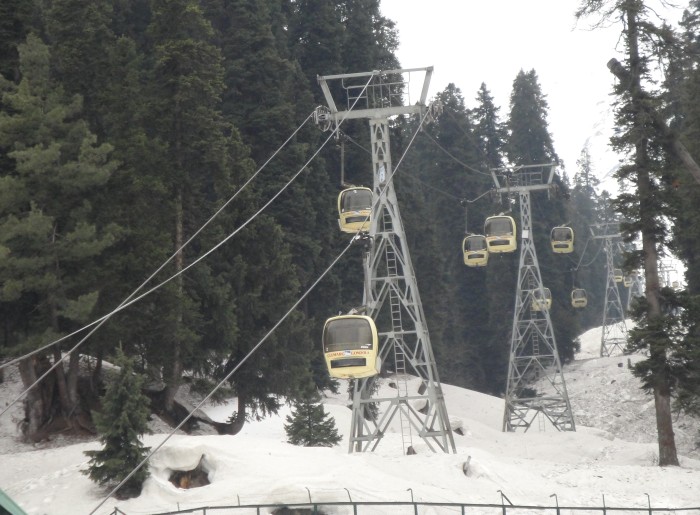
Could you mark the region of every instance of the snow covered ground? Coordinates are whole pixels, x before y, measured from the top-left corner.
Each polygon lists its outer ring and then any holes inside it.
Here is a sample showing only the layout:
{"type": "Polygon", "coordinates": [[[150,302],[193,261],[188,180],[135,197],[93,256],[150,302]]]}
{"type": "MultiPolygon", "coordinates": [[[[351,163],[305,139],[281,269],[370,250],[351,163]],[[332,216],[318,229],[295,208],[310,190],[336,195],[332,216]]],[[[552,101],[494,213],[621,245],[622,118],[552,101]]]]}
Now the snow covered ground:
{"type": "MultiPolygon", "coordinates": [[[[418,437],[413,439],[418,455],[403,456],[400,430],[386,434],[375,453],[347,453],[351,411],[345,406],[344,395],[327,397],[325,405],[345,439],[335,448],[302,448],[287,444],[283,426],[287,408],[278,416],[247,424],[238,436],[201,435],[197,436],[175,435],[154,455],[150,463],[151,475],[140,497],[126,501],[108,500],[95,513],[111,514],[116,506],[128,515],[152,513],[205,506],[270,503],[305,503],[311,497],[314,502],[353,501],[403,501],[438,502],[500,504],[502,491],[515,505],[554,505],[553,493],[560,506],[602,506],[604,496],[606,506],[646,509],[648,501],[654,507],[680,508],[700,506],[700,448],[700,420],[680,417],[674,421],[681,467],[656,467],[657,449],[653,399],[640,390],[628,367],[628,359],[634,362],[640,356],[597,358],[600,330],[593,330],[581,336],[582,350],[575,362],[563,369],[578,431],[562,433],[550,428],[544,432],[502,433],[503,399],[443,384],[449,419],[463,426],[464,436],[455,434],[457,454],[431,453],[418,437]],[[171,471],[194,468],[203,456],[211,485],[182,491],[167,481],[171,471]],[[463,465],[469,460],[468,475],[463,474],[463,465]]],[[[0,486],[31,515],[62,515],[89,514],[102,502],[107,492],[93,484],[81,471],[86,468],[85,450],[98,448],[97,442],[55,438],[50,442],[32,445],[20,442],[16,426],[21,416],[21,406],[15,406],[0,421],[0,486]]],[[[20,392],[15,370],[9,372],[0,388],[0,400],[4,406],[20,392]]],[[[207,406],[211,418],[224,421],[231,413],[231,406],[207,406]]],[[[164,433],[145,436],[145,443],[153,448],[161,443],[168,431],[164,424],[155,427],[164,433]]],[[[386,506],[377,511],[362,508],[361,513],[412,513],[412,507],[388,511],[386,506]]],[[[349,508],[338,508],[336,513],[353,513],[349,508]]],[[[452,513],[446,509],[424,513],[452,513]]]]}

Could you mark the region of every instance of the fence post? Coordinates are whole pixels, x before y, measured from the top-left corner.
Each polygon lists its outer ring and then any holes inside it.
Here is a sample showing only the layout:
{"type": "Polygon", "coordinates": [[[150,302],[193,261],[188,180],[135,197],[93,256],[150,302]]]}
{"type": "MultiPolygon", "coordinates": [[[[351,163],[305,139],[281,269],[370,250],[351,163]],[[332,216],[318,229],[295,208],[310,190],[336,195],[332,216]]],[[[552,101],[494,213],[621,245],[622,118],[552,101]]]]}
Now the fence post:
{"type": "Polygon", "coordinates": [[[648,503],[648,509],[649,515],[652,515],[652,510],[650,501],[650,497],[648,493],[645,493],[646,497],[647,495],[648,503]]]}
{"type": "Polygon", "coordinates": [[[413,491],[411,487],[407,488],[407,491],[410,491],[411,497],[411,503],[413,504],[414,508],[414,515],[418,515],[417,505],[414,500],[413,491]]]}
{"type": "Polygon", "coordinates": [[[605,498],[604,494],[602,494],[603,506],[603,515],[606,515],[606,511],[605,498]]]}
{"type": "Polygon", "coordinates": [[[553,497],[555,498],[556,506],[556,514],[559,515],[560,515],[560,509],[558,503],[558,498],[556,493],[553,494],[549,496],[551,497],[549,498],[553,497]]]}
{"type": "Polygon", "coordinates": [[[357,506],[353,501],[350,494],[349,490],[346,488],[343,489],[347,492],[350,501],[353,507],[353,514],[356,515],[357,515],[357,506]]]}
{"type": "Polygon", "coordinates": [[[507,500],[510,505],[512,506],[513,504],[501,490],[497,490],[498,494],[499,492],[501,496],[502,507],[502,511],[503,515],[506,515],[507,510],[505,505],[504,500],[507,500]]]}

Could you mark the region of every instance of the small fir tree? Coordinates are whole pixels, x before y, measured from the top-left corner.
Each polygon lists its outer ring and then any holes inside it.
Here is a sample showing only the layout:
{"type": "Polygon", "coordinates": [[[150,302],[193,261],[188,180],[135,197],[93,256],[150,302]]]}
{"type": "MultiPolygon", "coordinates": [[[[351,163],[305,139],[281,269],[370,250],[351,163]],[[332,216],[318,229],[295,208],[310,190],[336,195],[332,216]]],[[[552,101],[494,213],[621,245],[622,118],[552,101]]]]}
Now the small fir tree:
{"type": "Polygon", "coordinates": [[[287,422],[284,426],[289,442],[294,445],[309,447],[315,446],[330,447],[340,442],[341,438],[335,426],[335,422],[324,410],[319,393],[315,390],[310,390],[294,403],[292,415],[286,417],[287,422]]]}
{"type": "MultiPolygon", "coordinates": [[[[144,377],[134,372],[134,362],[118,348],[115,364],[119,369],[119,375],[107,388],[102,404],[103,409],[101,413],[92,413],[103,446],[101,450],[84,452],[90,457],[89,468],[83,472],[95,482],[103,486],[114,487],[133,471],[151,449],[144,446],[140,440],[141,436],[148,431],[149,399],[141,391],[144,377]]],[[[136,497],[140,494],[143,483],[149,475],[147,466],[142,466],[117,492],[117,497],[122,498],[136,497]]]]}

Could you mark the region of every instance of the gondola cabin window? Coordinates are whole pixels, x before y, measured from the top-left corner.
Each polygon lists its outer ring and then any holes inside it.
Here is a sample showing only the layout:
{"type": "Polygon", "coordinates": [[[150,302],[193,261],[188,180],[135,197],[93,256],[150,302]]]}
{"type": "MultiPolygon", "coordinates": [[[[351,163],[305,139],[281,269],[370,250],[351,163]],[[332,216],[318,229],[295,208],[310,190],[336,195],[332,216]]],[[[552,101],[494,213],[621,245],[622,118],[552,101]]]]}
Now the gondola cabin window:
{"type": "Polygon", "coordinates": [[[342,191],[338,198],[339,225],[342,232],[353,233],[369,231],[371,219],[372,199],[372,191],[368,188],[359,187],[355,188],[349,188],[342,191]]]}
{"type": "Polygon", "coordinates": [[[484,233],[486,238],[488,253],[500,253],[513,252],[517,249],[516,234],[515,236],[516,228],[514,218],[507,216],[500,215],[487,218],[484,225],[484,233]]]}
{"type": "Polygon", "coordinates": [[[370,377],[379,373],[380,365],[377,355],[378,349],[378,337],[376,327],[371,317],[359,315],[342,315],[326,320],[323,332],[323,350],[328,370],[331,377],[344,379],[370,377]]]}

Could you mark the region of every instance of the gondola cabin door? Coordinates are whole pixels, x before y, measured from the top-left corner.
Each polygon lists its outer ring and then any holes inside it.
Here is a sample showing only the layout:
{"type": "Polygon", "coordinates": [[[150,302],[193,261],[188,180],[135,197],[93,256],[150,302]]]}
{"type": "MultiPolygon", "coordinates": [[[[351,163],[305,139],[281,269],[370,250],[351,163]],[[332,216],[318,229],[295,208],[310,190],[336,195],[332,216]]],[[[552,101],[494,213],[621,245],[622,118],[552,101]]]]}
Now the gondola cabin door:
{"type": "Polygon", "coordinates": [[[484,234],[486,238],[488,253],[502,253],[513,252],[517,249],[516,234],[516,224],[512,217],[501,215],[486,218],[484,225],[484,234]]]}
{"type": "Polygon", "coordinates": [[[354,187],[343,190],[338,197],[339,226],[341,231],[347,233],[368,232],[370,228],[372,204],[372,192],[369,188],[361,187],[354,187]]]}
{"type": "Polygon", "coordinates": [[[463,253],[464,264],[471,267],[482,267],[487,265],[489,256],[487,248],[486,238],[482,235],[470,235],[464,238],[462,247],[463,253]]]}
{"type": "Polygon", "coordinates": [[[377,375],[381,369],[378,357],[378,335],[375,323],[371,317],[359,315],[343,315],[327,319],[323,331],[323,351],[330,376],[335,378],[346,379],[362,378],[377,375]]]}
{"type": "Polygon", "coordinates": [[[551,231],[551,246],[554,253],[571,253],[574,249],[574,233],[573,228],[561,226],[559,227],[554,227],[551,231]]]}

